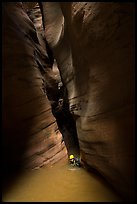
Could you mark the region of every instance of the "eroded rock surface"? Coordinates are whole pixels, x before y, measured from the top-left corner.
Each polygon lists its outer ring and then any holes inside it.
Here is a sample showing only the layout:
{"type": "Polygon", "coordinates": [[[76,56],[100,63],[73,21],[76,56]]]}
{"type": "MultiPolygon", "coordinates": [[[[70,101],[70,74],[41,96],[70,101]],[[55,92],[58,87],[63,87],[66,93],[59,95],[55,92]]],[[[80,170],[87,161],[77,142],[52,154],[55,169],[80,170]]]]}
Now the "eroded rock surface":
{"type": "Polygon", "coordinates": [[[134,3],[128,3],[82,2],[61,3],[54,2],[42,2],[43,12],[43,16],[45,27],[45,35],[57,61],[63,81],[67,88],[70,108],[76,119],[76,123],[82,161],[90,168],[94,168],[100,173],[125,197],[132,200],[133,198],[134,184],[134,3]]]}
{"type": "Polygon", "coordinates": [[[67,161],[67,151],[63,141],[62,140],[62,136],[58,128],[55,118],[52,113],[50,104],[46,94],[43,89],[45,84],[46,78],[49,74],[44,74],[49,68],[50,64],[46,52],[39,41],[33,22],[28,16],[21,3],[10,2],[6,3],[3,3],[3,44],[2,43],[3,49],[2,51],[3,55],[3,94],[2,98],[3,102],[3,166],[4,172],[16,167],[22,165],[26,168],[37,168],[45,165],[49,165],[61,161],[67,161]]]}

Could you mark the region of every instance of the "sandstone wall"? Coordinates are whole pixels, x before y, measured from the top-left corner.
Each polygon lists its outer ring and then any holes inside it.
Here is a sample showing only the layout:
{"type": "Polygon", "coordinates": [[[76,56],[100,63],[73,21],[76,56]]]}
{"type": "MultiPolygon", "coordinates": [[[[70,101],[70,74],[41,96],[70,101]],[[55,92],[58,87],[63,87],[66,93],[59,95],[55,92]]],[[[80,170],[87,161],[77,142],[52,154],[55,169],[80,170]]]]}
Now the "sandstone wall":
{"type": "Polygon", "coordinates": [[[95,168],[100,173],[124,196],[131,199],[133,198],[134,184],[134,118],[134,50],[134,3],[78,2],[64,3],[52,2],[42,3],[45,28],[45,35],[57,61],[63,80],[68,90],[70,109],[76,119],[77,129],[82,161],[91,168],[95,168]]]}
{"type": "MultiPolygon", "coordinates": [[[[42,76],[40,67],[44,67],[45,71],[49,69],[49,61],[46,52],[39,42],[34,25],[26,13],[21,3],[10,2],[6,3],[3,3],[3,19],[2,48],[3,60],[2,79],[3,81],[2,86],[3,130],[3,167],[5,172],[17,166],[23,165],[26,168],[37,168],[45,165],[49,165],[61,161],[66,161],[67,157],[67,152],[55,119],[52,114],[51,110],[51,106],[48,100],[44,87],[46,81],[45,75],[42,76]]],[[[47,73],[46,77],[48,77],[47,73]]]]}

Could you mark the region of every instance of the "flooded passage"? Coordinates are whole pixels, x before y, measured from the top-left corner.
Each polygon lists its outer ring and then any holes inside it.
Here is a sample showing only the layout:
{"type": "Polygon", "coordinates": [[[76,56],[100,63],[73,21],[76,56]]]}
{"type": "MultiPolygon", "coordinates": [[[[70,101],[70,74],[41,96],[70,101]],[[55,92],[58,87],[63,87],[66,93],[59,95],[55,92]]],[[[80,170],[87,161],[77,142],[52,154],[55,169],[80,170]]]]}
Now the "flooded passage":
{"type": "Polygon", "coordinates": [[[85,169],[77,167],[72,167],[69,165],[55,165],[52,167],[48,167],[42,168],[38,170],[30,170],[21,175],[12,186],[12,187],[3,193],[3,202],[20,202],[42,201],[49,202],[47,201],[60,202],[76,202],[80,202],[112,201],[122,201],[105,182],[100,178],[94,174],[87,172],[85,169]]]}

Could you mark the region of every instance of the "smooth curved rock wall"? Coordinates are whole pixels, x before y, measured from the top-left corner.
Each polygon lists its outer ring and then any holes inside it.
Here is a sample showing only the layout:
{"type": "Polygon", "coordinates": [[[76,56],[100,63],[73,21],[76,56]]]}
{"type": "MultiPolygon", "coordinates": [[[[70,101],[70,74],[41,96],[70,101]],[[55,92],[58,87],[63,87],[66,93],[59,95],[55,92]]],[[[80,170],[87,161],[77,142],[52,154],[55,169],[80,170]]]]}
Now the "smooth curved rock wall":
{"type": "Polygon", "coordinates": [[[134,26],[134,3],[79,2],[64,3],[42,2],[45,30],[45,35],[57,61],[63,81],[67,87],[69,100],[70,108],[76,119],[77,130],[80,147],[82,161],[92,169],[93,167],[106,178],[112,185],[116,189],[127,199],[133,199],[134,185],[134,76],[134,26]]]}
{"type": "MultiPolygon", "coordinates": [[[[41,75],[41,67],[43,66],[45,70],[48,69],[49,63],[46,52],[43,47],[39,43],[34,25],[26,13],[21,3],[9,2],[3,4],[3,31],[2,36],[3,40],[2,44],[3,50],[2,49],[3,59],[3,83],[2,85],[3,115],[3,166],[4,172],[21,165],[26,168],[38,168],[44,165],[49,165],[61,161],[67,161],[67,151],[60,132],[57,125],[56,120],[52,114],[51,107],[46,94],[44,91],[44,86],[46,81],[45,75],[41,75]]],[[[46,77],[48,77],[47,73],[46,77]]]]}

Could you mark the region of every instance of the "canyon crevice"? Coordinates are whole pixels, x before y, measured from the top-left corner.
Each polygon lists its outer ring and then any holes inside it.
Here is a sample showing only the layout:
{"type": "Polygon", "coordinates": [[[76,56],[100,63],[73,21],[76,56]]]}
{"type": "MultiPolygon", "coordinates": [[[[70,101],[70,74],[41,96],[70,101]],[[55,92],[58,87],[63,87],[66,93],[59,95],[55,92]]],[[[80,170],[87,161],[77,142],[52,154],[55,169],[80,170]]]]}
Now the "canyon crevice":
{"type": "Polygon", "coordinates": [[[60,161],[67,162],[68,154],[63,137],[64,131],[58,127],[61,120],[63,120],[61,115],[59,121],[57,118],[58,113],[64,113],[66,118],[72,118],[70,122],[66,120],[66,127],[68,138],[73,138],[73,133],[78,141],[81,161],[88,170],[95,170],[101,174],[126,200],[134,200],[134,166],[135,136],[134,113],[135,69],[134,43],[135,34],[134,17],[135,13],[134,8],[134,3],[77,2],[40,2],[42,17],[39,10],[38,17],[31,9],[39,9],[38,4],[26,4],[11,2],[3,3],[3,21],[2,34],[3,74],[2,83],[3,87],[2,91],[3,113],[3,167],[4,171],[16,166],[21,166],[34,169],[47,165],[51,165],[60,161]],[[64,108],[61,104],[61,112],[55,111],[59,104],[55,103],[63,98],[64,108]],[[59,85],[60,83],[63,91],[59,92],[59,85]],[[76,122],[76,129],[74,132],[75,127],[71,129],[76,122]],[[42,21],[44,28],[41,26],[42,21]]]}
{"type": "Polygon", "coordinates": [[[40,45],[34,25],[26,13],[21,4],[9,3],[3,4],[3,136],[3,165],[4,171],[8,171],[15,166],[24,166],[27,168],[37,168],[46,165],[55,163],[60,160],[67,160],[67,151],[61,134],[58,128],[55,117],[53,116],[50,103],[46,94],[44,91],[46,77],[50,83],[50,71],[51,69],[49,60],[46,53],[46,50],[40,45]],[[43,76],[41,73],[43,70],[43,76]]]}
{"type": "Polygon", "coordinates": [[[99,172],[120,192],[124,195],[131,197],[133,196],[134,176],[134,3],[123,3],[77,2],[66,3],[42,2],[43,17],[45,26],[45,36],[54,54],[63,80],[68,90],[68,97],[70,110],[76,118],[76,125],[80,147],[81,157],[82,161],[90,168],[94,168],[99,172]]]}

